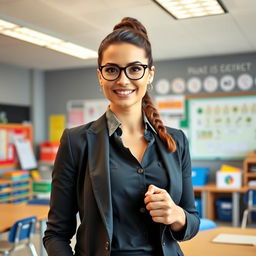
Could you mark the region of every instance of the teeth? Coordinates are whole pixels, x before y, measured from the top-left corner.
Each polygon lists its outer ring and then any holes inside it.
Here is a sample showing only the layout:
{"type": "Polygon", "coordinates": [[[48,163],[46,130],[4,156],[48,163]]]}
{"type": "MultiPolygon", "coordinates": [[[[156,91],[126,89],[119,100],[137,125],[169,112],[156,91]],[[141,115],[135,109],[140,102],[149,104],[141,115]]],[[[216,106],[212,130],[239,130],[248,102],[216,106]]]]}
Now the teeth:
{"type": "Polygon", "coordinates": [[[134,91],[132,90],[124,90],[126,91],[122,90],[123,91],[116,90],[117,93],[123,95],[127,95],[132,93],[134,91]]]}

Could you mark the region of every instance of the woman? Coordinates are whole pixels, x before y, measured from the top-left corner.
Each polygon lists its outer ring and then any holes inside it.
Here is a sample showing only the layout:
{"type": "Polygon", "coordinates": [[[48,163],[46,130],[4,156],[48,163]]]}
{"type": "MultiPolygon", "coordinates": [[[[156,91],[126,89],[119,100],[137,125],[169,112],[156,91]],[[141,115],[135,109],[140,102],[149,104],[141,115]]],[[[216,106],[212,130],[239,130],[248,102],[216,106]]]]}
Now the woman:
{"type": "Polygon", "coordinates": [[[197,234],[199,226],[199,218],[195,209],[193,191],[191,181],[191,166],[187,140],[182,131],[170,128],[165,128],[148,94],[155,72],[151,52],[151,47],[145,27],[138,21],[132,18],[124,18],[102,42],[98,52],[98,76],[100,85],[105,96],[110,102],[109,107],[105,114],[97,120],[88,124],[64,131],[53,171],[53,177],[50,212],[44,239],[45,246],[49,256],[65,256],[73,255],[70,245],[70,241],[76,230],[76,215],[78,211],[81,221],[76,236],[75,256],[101,256],[105,255],[118,256],[136,255],[141,256],[158,256],[183,255],[176,241],[188,240],[197,234]]]}

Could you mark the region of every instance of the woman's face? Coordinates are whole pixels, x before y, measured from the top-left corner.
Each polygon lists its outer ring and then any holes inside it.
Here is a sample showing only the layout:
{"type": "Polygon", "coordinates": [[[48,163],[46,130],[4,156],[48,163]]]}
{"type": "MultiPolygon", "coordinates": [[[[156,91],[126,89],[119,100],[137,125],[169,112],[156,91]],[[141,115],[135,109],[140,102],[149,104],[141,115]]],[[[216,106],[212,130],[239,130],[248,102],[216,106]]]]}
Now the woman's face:
{"type": "MultiPolygon", "coordinates": [[[[141,79],[137,80],[132,80],[128,78],[125,74],[124,70],[122,70],[120,76],[116,80],[112,81],[108,81],[104,78],[98,69],[98,78],[104,94],[110,102],[110,109],[115,110],[130,109],[136,107],[141,108],[142,99],[145,94],[147,89],[147,85],[151,83],[153,79],[154,73],[154,67],[152,67],[150,71],[149,67],[145,69],[145,74],[141,79]]],[[[118,44],[114,44],[109,46],[103,53],[102,61],[101,66],[107,65],[107,71],[110,75],[115,72],[112,68],[108,68],[108,65],[124,67],[133,63],[140,64],[144,64],[148,65],[148,60],[146,57],[145,50],[132,44],[126,43],[120,43],[118,44]]],[[[136,68],[131,67],[131,73],[136,72],[136,68]]]]}

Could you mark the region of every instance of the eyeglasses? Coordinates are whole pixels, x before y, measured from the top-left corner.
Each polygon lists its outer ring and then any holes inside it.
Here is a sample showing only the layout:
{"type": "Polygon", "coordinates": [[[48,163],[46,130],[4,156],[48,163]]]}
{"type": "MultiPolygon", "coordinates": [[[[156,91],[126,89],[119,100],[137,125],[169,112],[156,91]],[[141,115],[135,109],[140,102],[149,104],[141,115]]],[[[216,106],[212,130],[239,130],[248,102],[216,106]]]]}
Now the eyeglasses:
{"type": "Polygon", "coordinates": [[[118,79],[121,74],[121,71],[124,70],[124,72],[127,78],[128,78],[131,80],[138,80],[142,78],[144,76],[146,68],[148,68],[148,65],[142,64],[130,64],[125,67],[119,67],[118,65],[114,64],[106,64],[108,65],[100,66],[99,69],[104,79],[108,81],[113,81],[117,79],[118,79]]]}

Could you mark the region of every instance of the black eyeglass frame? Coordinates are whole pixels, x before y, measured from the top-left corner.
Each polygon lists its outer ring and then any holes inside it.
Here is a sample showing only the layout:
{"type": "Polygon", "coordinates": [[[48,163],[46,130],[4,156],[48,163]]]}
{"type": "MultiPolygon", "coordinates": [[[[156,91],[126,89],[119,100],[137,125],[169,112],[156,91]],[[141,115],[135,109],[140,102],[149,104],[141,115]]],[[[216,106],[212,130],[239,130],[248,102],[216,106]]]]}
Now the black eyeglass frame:
{"type": "Polygon", "coordinates": [[[121,67],[115,64],[108,65],[110,64],[104,65],[99,67],[99,69],[103,78],[108,81],[113,81],[117,80],[120,76],[122,71],[124,71],[125,74],[128,79],[133,80],[140,80],[145,74],[145,70],[150,67],[149,66],[145,64],[137,63],[133,63],[135,64],[130,64],[124,67],[121,67]],[[126,70],[128,67],[132,66],[135,65],[140,66],[144,68],[142,76],[139,78],[134,79],[129,77],[126,71],[126,70]],[[119,72],[118,76],[114,79],[106,79],[103,74],[102,70],[104,67],[108,67],[109,66],[114,66],[118,68],[120,72],[119,72]]]}

